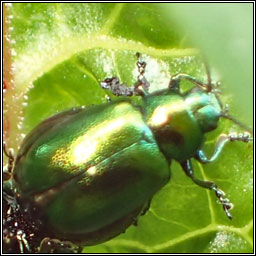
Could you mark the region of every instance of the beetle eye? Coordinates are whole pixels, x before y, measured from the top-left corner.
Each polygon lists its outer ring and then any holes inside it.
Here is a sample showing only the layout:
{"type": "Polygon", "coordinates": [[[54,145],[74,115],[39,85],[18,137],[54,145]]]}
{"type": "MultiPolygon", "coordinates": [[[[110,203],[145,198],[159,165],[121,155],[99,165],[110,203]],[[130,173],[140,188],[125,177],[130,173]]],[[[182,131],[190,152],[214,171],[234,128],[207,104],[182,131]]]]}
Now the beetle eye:
{"type": "Polygon", "coordinates": [[[195,115],[201,127],[204,132],[208,132],[215,129],[217,127],[218,121],[220,117],[220,112],[216,110],[217,109],[210,105],[208,105],[198,110],[195,115]]]}

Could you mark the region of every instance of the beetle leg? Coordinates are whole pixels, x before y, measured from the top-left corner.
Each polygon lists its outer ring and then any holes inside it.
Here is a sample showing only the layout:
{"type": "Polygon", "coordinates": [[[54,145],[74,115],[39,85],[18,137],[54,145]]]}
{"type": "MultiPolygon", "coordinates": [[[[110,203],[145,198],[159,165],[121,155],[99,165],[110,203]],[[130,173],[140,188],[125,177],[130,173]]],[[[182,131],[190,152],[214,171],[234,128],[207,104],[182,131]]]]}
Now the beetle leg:
{"type": "Polygon", "coordinates": [[[145,89],[147,86],[147,81],[144,77],[137,81],[135,85],[136,86],[130,86],[130,87],[124,84],[120,84],[120,82],[118,78],[117,77],[113,77],[111,78],[107,78],[103,81],[100,84],[103,89],[107,89],[111,90],[114,95],[119,96],[130,96],[137,95],[144,96],[148,94],[147,89],[145,89]]]}
{"type": "Polygon", "coordinates": [[[225,195],[225,193],[221,190],[218,187],[214,182],[201,180],[197,179],[194,175],[194,172],[191,160],[187,160],[183,162],[182,161],[181,165],[187,176],[188,176],[192,179],[194,183],[204,188],[207,188],[214,191],[217,197],[222,205],[224,210],[226,214],[229,219],[232,219],[232,216],[229,211],[232,207],[232,203],[230,203],[228,199],[224,197],[225,195]]]}
{"type": "Polygon", "coordinates": [[[133,224],[136,228],[138,225],[138,217],[134,217],[136,218],[133,218],[133,221],[132,226],[133,224]]]}
{"type": "Polygon", "coordinates": [[[182,79],[187,80],[193,83],[199,87],[207,91],[209,90],[209,85],[187,74],[181,73],[180,73],[171,77],[171,79],[169,83],[169,88],[175,90],[175,91],[180,92],[180,80],[182,79]]]}
{"type": "Polygon", "coordinates": [[[57,239],[50,239],[49,237],[45,237],[41,242],[39,249],[39,253],[81,253],[82,251],[82,247],[78,246],[75,245],[68,241],[61,241],[57,239]]]}
{"type": "Polygon", "coordinates": [[[107,78],[103,81],[100,84],[102,88],[106,89],[110,89],[114,95],[119,96],[128,96],[139,95],[135,89],[135,87],[134,86],[130,87],[124,84],[120,84],[120,82],[118,78],[117,77],[113,77],[111,78],[107,78]]]}
{"type": "Polygon", "coordinates": [[[146,62],[141,60],[141,54],[137,52],[136,55],[137,59],[137,63],[136,64],[138,69],[139,75],[137,77],[137,82],[135,84],[135,89],[137,89],[138,90],[140,95],[143,96],[147,95],[149,94],[149,90],[150,84],[147,80],[144,75],[146,66],[146,62]]]}
{"type": "Polygon", "coordinates": [[[144,208],[142,210],[140,214],[141,216],[145,215],[148,210],[149,210],[151,204],[151,200],[153,199],[150,199],[146,204],[144,208]]]}
{"type": "Polygon", "coordinates": [[[125,84],[121,84],[118,78],[116,77],[107,78],[103,81],[100,84],[102,88],[106,89],[110,89],[114,95],[119,96],[130,96],[137,95],[144,96],[148,95],[148,93],[150,85],[146,78],[144,76],[146,64],[147,63],[141,60],[141,55],[140,53],[136,53],[137,58],[138,60],[136,64],[138,69],[139,74],[137,78],[137,81],[134,86],[128,86],[125,84]]]}
{"type": "Polygon", "coordinates": [[[145,215],[148,210],[149,210],[151,202],[152,199],[149,199],[151,200],[147,200],[149,201],[145,204],[140,213],[139,216],[135,217],[133,218],[133,222],[132,224],[137,227],[138,225],[138,219],[140,215],[141,216],[145,215]]]}
{"type": "Polygon", "coordinates": [[[3,176],[3,180],[6,181],[10,179],[11,178],[12,168],[13,170],[14,158],[14,154],[13,149],[9,149],[9,152],[8,152],[6,147],[6,143],[4,141],[3,146],[3,150],[4,154],[8,157],[8,164],[6,168],[4,168],[3,176]]]}
{"type": "Polygon", "coordinates": [[[17,241],[18,241],[20,252],[23,253],[25,252],[25,248],[26,250],[26,251],[30,253],[31,251],[30,247],[26,238],[26,236],[25,232],[21,231],[23,230],[18,230],[16,236],[17,241]]]}
{"type": "Polygon", "coordinates": [[[246,142],[247,143],[253,140],[253,139],[248,132],[243,132],[245,133],[238,133],[240,134],[235,133],[225,134],[221,134],[218,138],[216,142],[213,155],[209,158],[207,157],[203,151],[204,150],[198,150],[196,153],[195,157],[199,162],[204,163],[208,163],[212,162],[217,159],[217,158],[220,154],[225,144],[229,142],[238,141],[246,142]]]}

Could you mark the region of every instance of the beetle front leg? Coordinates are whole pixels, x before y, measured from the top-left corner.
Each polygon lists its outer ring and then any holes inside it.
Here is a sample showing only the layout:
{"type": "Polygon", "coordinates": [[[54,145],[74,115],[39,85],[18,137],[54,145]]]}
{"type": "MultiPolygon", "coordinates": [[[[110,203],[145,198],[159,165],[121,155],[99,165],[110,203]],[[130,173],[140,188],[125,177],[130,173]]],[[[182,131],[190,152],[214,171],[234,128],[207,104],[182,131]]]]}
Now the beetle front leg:
{"type": "Polygon", "coordinates": [[[169,88],[174,90],[178,92],[180,92],[180,82],[182,79],[187,80],[193,83],[199,87],[207,91],[211,90],[210,89],[209,85],[187,74],[181,73],[180,73],[171,77],[171,79],[169,83],[169,88]]]}
{"type": "Polygon", "coordinates": [[[203,150],[198,150],[196,153],[195,158],[200,162],[206,164],[204,163],[208,163],[212,162],[217,159],[217,158],[220,154],[226,143],[236,141],[240,141],[248,143],[249,142],[253,140],[249,133],[245,132],[243,133],[238,133],[240,134],[235,133],[225,134],[221,134],[218,138],[216,142],[213,155],[209,158],[206,156],[203,150]]]}
{"type": "Polygon", "coordinates": [[[232,219],[232,216],[229,211],[232,207],[232,205],[227,198],[223,197],[225,196],[225,193],[221,190],[220,190],[216,184],[216,183],[210,181],[206,181],[198,179],[194,176],[194,172],[191,160],[187,160],[183,162],[182,161],[181,165],[187,176],[188,176],[192,179],[194,183],[204,188],[206,188],[214,191],[217,197],[222,205],[224,210],[226,214],[229,219],[232,219]]]}

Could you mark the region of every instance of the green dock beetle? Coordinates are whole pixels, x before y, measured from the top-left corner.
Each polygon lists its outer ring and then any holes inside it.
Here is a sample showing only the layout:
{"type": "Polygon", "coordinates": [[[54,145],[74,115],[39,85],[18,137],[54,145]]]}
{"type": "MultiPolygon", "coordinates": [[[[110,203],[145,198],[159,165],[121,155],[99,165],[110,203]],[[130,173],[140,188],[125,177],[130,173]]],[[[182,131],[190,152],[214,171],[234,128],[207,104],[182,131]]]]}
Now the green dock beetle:
{"type": "Polygon", "coordinates": [[[248,142],[252,140],[248,132],[237,134],[221,134],[217,140],[213,155],[209,159],[202,149],[204,134],[215,129],[220,118],[227,118],[249,132],[247,127],[229,115],[216,92],[216,84],[212,83],[208,72],[208,82],[204,83],[186,74],[180,73],[172,76],[169,85],[166,89],[149,93],[149,83],[144,76],[146,64],[141,58],[140,54],[137,54],[138,79],[135,85],[130,87],[120,83],[117,77],[108,78],[101,82],[102,88],[111,90],[114,95],[123,96],[137,95],[142,97],[142,103],[136,104],[126,97],[99,105],[84,107],[77,107],[57,114],[43,121],[26,136],[15,158],[12,152],[4,147],[4,151],[10,161],[4,173],[3,210],[4,210],[3,243],[5,252],[79,252],[82,245],[91,245],[101,243],[110,239],[125,231],[130,225],[135,223],[139,215],[145,213],[154,194],[162,188],[170,180],[170,165],[172,160],[179,162],[187,176],[200,186],[214,191],[228,218],[232,218],[230,211],[232,205],[214,182],[201,180],[195,177],[191,161],[192,157],[204,164],[214,161],[219,155],[224,145],[230,141],[248,142]],[[180,82],[183,78],[196,86],[185,92],[180,91],[180,82]]]}

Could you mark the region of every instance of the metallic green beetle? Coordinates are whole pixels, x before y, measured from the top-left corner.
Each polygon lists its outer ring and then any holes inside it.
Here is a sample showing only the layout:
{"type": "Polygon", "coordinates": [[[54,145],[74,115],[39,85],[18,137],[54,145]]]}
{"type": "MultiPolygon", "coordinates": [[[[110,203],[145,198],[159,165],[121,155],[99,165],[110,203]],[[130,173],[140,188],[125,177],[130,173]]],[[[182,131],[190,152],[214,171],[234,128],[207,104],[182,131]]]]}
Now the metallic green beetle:
{"type": "MultiPolygon", "coordinates": [[[[229,211],[231,204],[228,199],[224,198],[224,193],[213,182],[199,180],[194,176],[190,158],[195,158],[203,164],[215,160],[226,142],[238,140],[248,142],[252,139],[248,133],[223,135],[218,138],[213,156],[209,160],[201,149],[204,142],[204,134],[216,128],[220,117],[228,118],[245,128],[242,124],[227,114],[220,101],[209,78],[207,85],[185,74],[180,74],[173,76],[167,89],[148,94],[149,83],[143,75],[146,65],[137,54],[139,75],[137,83],[132,88],[120,83],[116,77],[106,79],[100,84],[103,88],[112,90],[115,95],[127,96],[138,95],[143,97],[142,103],[137,105],[127,98],[94,106],[74,108],[53,116],[39,124],[25,139],[18,153],[12,170],[17,199],[31,216],[37,216],[46,235],[57,239],[70,241],[79,244],[90,245],[103,242],[125,231],[126,228],[135,223],[138,216],[146,211],[154,194],[170,180],[170,164],[172,159],[179,162],[187,175],[198,185],[213,190],[220,201],[228,217],[232,218],[229,211]],[[181,79],[186,79],[197,85],[186,93],[181,93],[179,86],[181,79]]],[[[30,251],[29,244],[24,237],[20,243],[30,251]]],[[[40,246],[44,248],[46,240],[49,244],[50,239],[44,239],[40,246]]],[[[6,153],[12,161],[10,154],[6,153]]]]}

